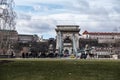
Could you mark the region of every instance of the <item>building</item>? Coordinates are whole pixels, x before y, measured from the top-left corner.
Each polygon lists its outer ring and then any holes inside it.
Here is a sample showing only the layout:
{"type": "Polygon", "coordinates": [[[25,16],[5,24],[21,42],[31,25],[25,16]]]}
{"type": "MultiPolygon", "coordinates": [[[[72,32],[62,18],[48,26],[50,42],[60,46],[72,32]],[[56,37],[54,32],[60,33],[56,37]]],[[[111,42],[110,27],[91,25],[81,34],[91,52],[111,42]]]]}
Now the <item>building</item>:
{"type": "MultiPolygon", "coordinates": [[[[98,58],[107,58],[112,56],[110,55],[116,55],[114,54],[120,55],[120,33],[118,32],[92,32],[84,31],[82,37],[82,38],[86,40],[86,39],[95,40],[98,42],[96,46],[95,44],[95,51],[94,51],[98,56],[98,58]]],[[[91,45],[90,43],[89,45],[91,45]]]]}
{"type": "Polygon", "coordinates": [[[0,30],[0,45],[1,43],[0,47],[3,47],[3,45],[6,46],[9,44],[17,43],[18,39],[18,32],[15,30],[0,30]]]}
{"type": "Polygon", "coordinates": [[[24,43],[35,42],[39,41],[39,37],[36,35],[29,35],[23,34],[19,34],[18,36],[18,40],[20,43],[24,43]]]}
{"type": "MultiPolygon", "coordinates": [[[[7,54],[8,50],[10,50],[12,48],[14,47],[12,46],[18,42],[18,32],[15,30],[0,30],[0,55],[8,55],[7,54]]],[[[4,56],[4,57],[5,57],[6,56],[4,56]]]]}
{"type": "Polygon", "coordinates": [[[119,41],[120,39],[120,33],[116,32],[117,33],[113,32],[92,32],[84,31],[83,34],[82,38],[83,37],[85,39],[97,39],[98,41],[98,43],[115,43],[119,41]]]}
{"type": "Polygon", "coordinates": [[[33,35],[19,34],[18,33],[16,30],[0,30],[0,55],[7,55],[7,53],[9,49],[12,49],[16,52],[14,53],[19,53],[20,50],[24,47],[29,47],[29,46],[37,44],[38,41],[39,43],[39,37],[37,35],[33,35]]]}

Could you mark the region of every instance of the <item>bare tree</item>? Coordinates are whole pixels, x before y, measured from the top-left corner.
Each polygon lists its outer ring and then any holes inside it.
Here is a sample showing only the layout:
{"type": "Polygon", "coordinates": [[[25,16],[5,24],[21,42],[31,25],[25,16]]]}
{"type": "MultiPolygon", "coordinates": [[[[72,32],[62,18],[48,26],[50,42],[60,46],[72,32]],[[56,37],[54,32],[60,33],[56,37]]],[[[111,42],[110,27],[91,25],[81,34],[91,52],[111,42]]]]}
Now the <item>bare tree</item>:
{"type": "Polygon", "coordinates": [[[14,5],[14,1],[12,0],[0,0],[0,23],[1,21],[0,28],[3,29],[10,30],[14,30],[15,28],[15,22],[16,14],[13,9],[14,5]]]}
{"type": "Polygon", "coordinates": [[[1,48],[3,43],[5,47],[6,48],[10,47],[10,42],[11,44],[10,39],[10,35],[11,37],[10,31],[15,30],[15,25],[16,25],[15,21],[16,15],[15,11],[13,10],[14,6],[15,5],[13,0],[0,0],[0,31],[3,31],[1,32],[2,34],[0,36],[3,36],[0,41],[0,46],[1,48]]]}

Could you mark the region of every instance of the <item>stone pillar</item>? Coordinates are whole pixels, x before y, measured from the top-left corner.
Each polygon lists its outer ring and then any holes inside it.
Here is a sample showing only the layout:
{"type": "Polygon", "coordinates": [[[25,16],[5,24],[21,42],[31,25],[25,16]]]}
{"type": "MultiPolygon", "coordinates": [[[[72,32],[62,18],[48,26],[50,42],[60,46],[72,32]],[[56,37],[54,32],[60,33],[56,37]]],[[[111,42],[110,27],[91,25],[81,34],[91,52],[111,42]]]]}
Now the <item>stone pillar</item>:
{"type": "Polygon", "coordinates": [[[56,48],[58,51],[59,47],[59,36],[57,31],[56,42],[56,48]]]}
{"type": "Polygon", "coordinates": [[[56,49],[60,52],[58,53],[62,53],[62,44],[63,42],[61,32],[57,32],[57,36],[56,45],[56,49]]]}
{"type": "Polygon", "coordinates": [[[79,34],[77,34],[76,37],[76,48],[79,49],[79,34]]]}

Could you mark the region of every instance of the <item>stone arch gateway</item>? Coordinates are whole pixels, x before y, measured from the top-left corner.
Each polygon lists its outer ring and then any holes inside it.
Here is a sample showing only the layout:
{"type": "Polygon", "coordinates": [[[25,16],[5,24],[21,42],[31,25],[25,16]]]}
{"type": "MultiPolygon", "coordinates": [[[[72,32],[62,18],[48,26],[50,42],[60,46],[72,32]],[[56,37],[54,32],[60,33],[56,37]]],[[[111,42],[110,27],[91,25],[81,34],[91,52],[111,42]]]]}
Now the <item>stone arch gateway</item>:
{"type": "Polygon", "coordinates": [[[60,51],[59,52],[59,54],[65,54],[65,52],[70,52],[67,54],[76,54],[77,53],[77,49],[79,49],[79,35],[80,29],[78,25],[57,25],[56,30],[55,28],[57,36],[56,37],[56,50],[60,51]]]}

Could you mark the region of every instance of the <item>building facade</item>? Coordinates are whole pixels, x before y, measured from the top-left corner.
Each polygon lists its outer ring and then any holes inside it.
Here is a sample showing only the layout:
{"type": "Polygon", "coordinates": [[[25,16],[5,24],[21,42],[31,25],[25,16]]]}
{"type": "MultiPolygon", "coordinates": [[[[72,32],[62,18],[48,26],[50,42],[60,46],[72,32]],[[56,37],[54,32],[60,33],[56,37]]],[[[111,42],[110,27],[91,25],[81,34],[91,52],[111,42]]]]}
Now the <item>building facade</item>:
{"type": "Polygon", "coordinates": [[[0,55],[8,55],[8,52],[9,54],[11,50],[12,50],[16,51],[14,52],[18,54],[15,55],[19,54],[19,51],[22,49],[20,48],[27,47],[31,46],[32,43],[36,43],[39,42],[39,37],[36,35],[31,35],[21,34],[23,35],[19,34],[18,33],[16,30],[0,30],[0,55]]]}
{"type": "Polygon", "coordinates": [[[7,44],[10,44],[17,43],[18,39],[18,32],[15,30],[0,30],[0,47],[7,46],[9,45],[7,44]]]}
{"type": "Polygon", "coordinates": [[[39,37],[36,35],[29,35],[23,34],[19,34],[18,36],[18,40],[20,43],[24,43],[35,42],[39,41],[39,37]]]}
{"type": "Polygon", "coordinates": [[[112,57],[112,55],[120,55],[120,33],[118,32],[92,32],[84,31],[82,35],[82,38],[85,39],[97,40],[98,44],[97,42],[97,46],[96,44],[94,51],[95,49],[94,53],[97,54],[98,58],[101,58],[112,57]]]}
{"type": "Polygon", "coordinates": [[[119,42],[120,38],[120,33],[116,32],[92,32],[84,31],[82,35],[84,36],[81,36],[85,39],[97,39],[99,43],[114,43],[119,42]]]}
{"type": "MultiPolygon", "coordinates": [[[[12,46],[18,42],[18,32],[15,30],[0,30],[0,55],[4,55],[8,55],[9,51],[13,51],[14,50],[10,49],[14,47],[12,46]]],[[[4,56],[4,57],[5,57],[6,56],[4,56]]]]}

